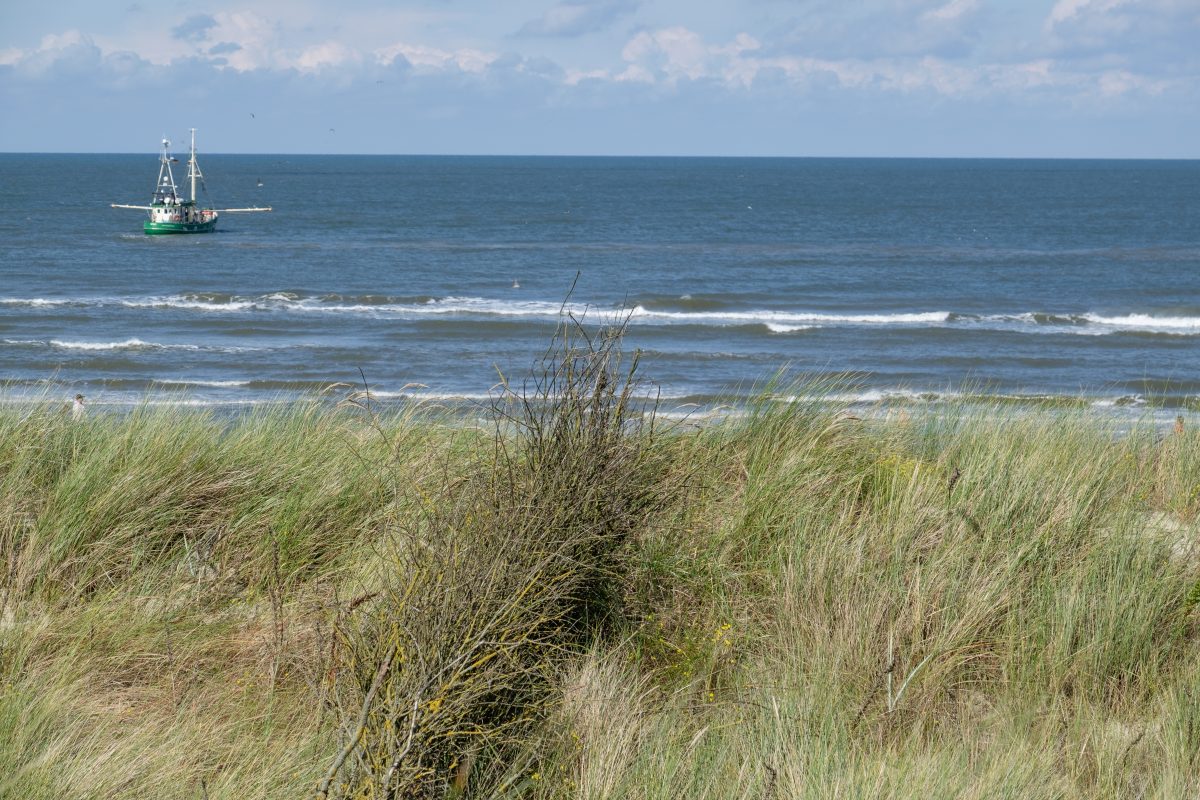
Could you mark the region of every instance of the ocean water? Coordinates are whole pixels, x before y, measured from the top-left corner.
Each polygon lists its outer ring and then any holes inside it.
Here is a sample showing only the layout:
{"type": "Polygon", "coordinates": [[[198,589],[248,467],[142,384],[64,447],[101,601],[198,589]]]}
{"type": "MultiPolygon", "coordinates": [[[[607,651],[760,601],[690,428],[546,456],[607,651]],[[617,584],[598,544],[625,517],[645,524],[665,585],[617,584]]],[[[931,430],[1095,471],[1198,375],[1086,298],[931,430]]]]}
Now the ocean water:
{"type": "Polygon", "coordinates": [[[1200,162],[994,160],[260,156],[200,154],[209,197],[217,207],[272,205],[273,214],[225,214],[211,235],[145,237],[142,212],[110,209],[109,202],[147,203],[158,170],[156,153],[140,155],[0,154],[0,375],[5,399],[85,393],[93,404],[126,404],[146,401],[233,404],[273,400],[365,380],[379,397],[485,397],[500,378],[526,375],[565,308],[594,323],[629,316],[628,346],[643,351],[643,373],[671,404],[737,402],[774,374],[853,372],[859,401],[935,402],[964,393],[1025,399],[1081,397],[1096,405],[1185,409],[1200,402],[1200,162]]]}

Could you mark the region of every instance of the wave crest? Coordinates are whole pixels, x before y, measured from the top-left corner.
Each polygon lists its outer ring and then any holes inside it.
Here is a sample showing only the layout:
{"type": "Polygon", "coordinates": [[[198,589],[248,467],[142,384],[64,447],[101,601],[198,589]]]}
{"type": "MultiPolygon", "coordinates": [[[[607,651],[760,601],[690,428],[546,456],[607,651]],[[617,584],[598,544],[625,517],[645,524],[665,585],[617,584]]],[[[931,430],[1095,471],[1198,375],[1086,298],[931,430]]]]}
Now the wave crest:
{"type": "Polygon", "coordinates": [[[1188,336],[1200,335],[1200,316],[1082,311],[967,312],[963,311],[841,311],[765,308],[732,309],[725,301],[708,297],[697,299],[687,296],[669,301],[653,297],[631,307],[614,304],[606,305],[466,296],[398,296],[378,294],[310,293],[282,290],[256,295],[244,295],[221,292],[185,292],[173,295],[144,297],[47,298],[0,298],[0,308],[101,307],[120,306],[133,309],[155,309],[226,314],[250,313],[355,315],[413,320],[462,317],[478,319],[555,320],[566,314],[603,321],[627,316],[634,325],[688,325],[718,327],[760,325],[773,334],[794,332],[809,327],[841,326],[990,329],[1016,332],[1089,335],[1130,334],[1188,336]]]}
{"type": "MultiPolygon", "coordinates": [[[[115,342],[93,342],[67,341],[55,339],[48,340],[47,344],[54,347],[71,350],[97,351],[112,350],[139,349],[169,349],[170,346],[155,343],[147,342],[137,338],[130,338],[123,341],[115,342]]],[[[183,346],[183,349],[200,349],[195,346],[183,346]]]]}

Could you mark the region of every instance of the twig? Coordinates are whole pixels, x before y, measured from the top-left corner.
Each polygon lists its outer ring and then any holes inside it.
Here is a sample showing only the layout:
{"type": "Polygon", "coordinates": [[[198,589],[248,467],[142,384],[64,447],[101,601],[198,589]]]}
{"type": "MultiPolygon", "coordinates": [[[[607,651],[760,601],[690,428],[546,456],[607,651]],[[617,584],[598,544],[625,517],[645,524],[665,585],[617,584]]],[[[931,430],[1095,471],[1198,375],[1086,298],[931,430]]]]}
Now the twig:
{"type": "Polygon", "coordinates": [[[365,730],[372,702],[397,653],[399,645],[394,643],[377,671],[373,681],[364,699],[359,716],[355,733],[334,761],[325,777],[319,786],[313,798],[328,798],[330,785],[346,759],[358,745],[365,730]]]}
{"type": "Polygon", "coordinates": [[[410,718],[410,723],[405,744],[397,754],[390,765],[382,784],[385,791],[390,787],[393,775],[403,760],[411,749],[417,725],[420,695],[414,696],[410,718]]]}

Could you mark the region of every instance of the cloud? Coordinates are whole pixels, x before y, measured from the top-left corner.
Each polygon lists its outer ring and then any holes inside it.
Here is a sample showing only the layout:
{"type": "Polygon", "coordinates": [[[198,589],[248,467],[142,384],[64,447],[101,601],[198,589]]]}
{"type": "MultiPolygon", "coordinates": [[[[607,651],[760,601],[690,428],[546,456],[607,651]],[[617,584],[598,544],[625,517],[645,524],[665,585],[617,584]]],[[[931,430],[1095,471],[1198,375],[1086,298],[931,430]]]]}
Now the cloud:
{"type": "Polygon", "coordinates": [[[951,0],[944,5],[925,11],[921,16],[922,20],[931,21],[947,22],[959,19],[965,15],[974,12],[979,6],[979,0],[951,0]]]}
{"type": "Polygon", "coordinates": [[[335,66],[343,66],[355,64],[361,62],[362,56],[358,51],[340,42],[331,40],[303,49],[293,60],[295,68],[303,72],[309,72],[335,66]]]}
{"type": "MultiPolygon", "coordinates": [[[[260,110],[275,102],[329,108],[358,101],[377,109],[404,99],[411,114],[425,102],[432,119],[466,119],[478,114],[470,107],[586,110],[672,107],[819,109],[831,103],[865,110],[888,105],[928,111],[1002,105],[1022,109],[1137,109],[1166,94],[1182,107],[1195,97],[1200,64],[1188,43],[1199,34],[1196,9],[1182,0],[1063,0],[1051,32],[1037,35],[1048,18],[1044,9],[1021,20],[1037,41],[1023,51],[973,47],[995,19],[981,0],[894,0],[861,31],[843,31],[840,43],[826,37],[863,19],[860,6],[810,0],[848,11],[797,24],[722,27],[677,24],[639,29],[617,40],[601,37],[557,43],[504,42],[515,49],[534,45],[547,51],[536,55],[495,49],[496,36],[452,39],[416,27],[382,26],[368,38],[361,24],[343,18],[341,28],[298,17],[273,17],[246,11],[179,16],[119,40],[91,37],[74,29],[44,38],[38,47],[0,49],[0,101],[11,101],[30,85],[59,92],[86,86],[98,97],[186,82],[189,96],[232,94],[238,86],[247,106],[260,110]],[[1080,42],[1124,31],[1098,55],[1080,42]],[[872,43],[891,25],[895,34],[886,48],[872,43]],[[1169,71],[1153,58],[1155,51],[1173,54],[1169,71]]],[[[560,2],[538,21],[543,36],[576,36],[608,14],[612,20],[636,8],[632,2],[581,3],[560,2]]]]}
{"type": "Polygon", "coordinates": [[[85,73],[95,69],[102,62],[103,54],[91,37],[73,29],[59,34],[51,34],[43,37],[38,47],[30,50],[11,49],[5,52],[3,60],[19,74],[27,78],[42,81],[58,76],[85,73]]]}
{"type": "Polygon", "coordinates": [[[1138,74],[1164,76],[1194,76],[1200,69],[1200,49],[1195,45],[1200,39],[1200,6],[1190,0],[1058,0],[1043,23],[1046,51],[1061,59],[1076,62],[1082,67],[1090,63],[1107,70],[1116,67],[1138,74]]]}
{"type": "Polygon", "coordinates": [[[416,72],[426,74],[450,70],[478,74],[484,72],[492,62],[496,61],[497,55],[471,48],[451,50],[410,43],[398,42],[377,50],[373,54],[377,62],[384,65],[389,65],[400,59],[413,67],[416,72]]]}
{"type": "Polygon", "coordinates": [[[204,41],[212,29],[218,26],[218,22],[213,16],[206,14],[197,14],[189,17],[180,24],[174,27],[171,32],[173,37],[179,40],[195,43],[204,41]]]}
{"type": "Polygon", "coordinates": [[[885,3],[847,3],[842,0],[809,0],[805,5],[805,13],[779,22],[770,37],[772,47],[783,53],[829,58],[852,58],[865,59],[902,56],[919,58],[925,56],[962,57],[970,54],[981,40],[994,33],[986,23],[991,12],[980,0],[897,0],[885,3]]]}
{"type": "Polygon", "coordinates": [[[924,95],[962,101],[1007,98],[1021,102],[1036,102],[1039,96],[1055,96],[1066,102],[1102,103],[1124,96],[1157,96],[1183,84],[1121,68],[1084,66],[1047,58],[978,63],[928,54],[917,57],[895,56],[880,58],[827,58],[785,53],[766,47],[744,31],[725,43],[712,43],[690,29],[678,27],[640,32],[628,41],[621,54],[627,65],[620,73],[567,72],[568,83],[576,84],[603,79],[675,90],[688,83],[705,82],[733,91],[751,93],[768,88],[788,87],[795,96],[821,91],[837,91],[846,96],[886,94],[905,96],[924,95]]]}
{"type": "Polygon", "coordinates": [[[624,71],[616,76],[617,81],[676,83],[681,80],[698,80],[708,78],[746,85],[753,75],[748,76],[744,68],[749,62],[743,56],[760,48],[758,40],[746,33],[739,33],[728,44],[718,45],[708,43],[697,33],[680,25],[654,31],[640,31],[624,47],[620,56],[629,64],[624,71]]]}
{"type": "Polygon", "coordinates": [[[605,29],[619,18],[636,10],[638,6],[637,0],[565,0],[547,10],[540,18],[525,23],[517,33],[518,36],[559,37],[575,37],[605,29]]]}
{"type": "Polygon", "coordinates": [[[1102,15],[1126,3],[1128,0],[1058,0],[1052,9],[1045,24],[1050,28],[1078,17],[1086,13],[1102,15]]]}

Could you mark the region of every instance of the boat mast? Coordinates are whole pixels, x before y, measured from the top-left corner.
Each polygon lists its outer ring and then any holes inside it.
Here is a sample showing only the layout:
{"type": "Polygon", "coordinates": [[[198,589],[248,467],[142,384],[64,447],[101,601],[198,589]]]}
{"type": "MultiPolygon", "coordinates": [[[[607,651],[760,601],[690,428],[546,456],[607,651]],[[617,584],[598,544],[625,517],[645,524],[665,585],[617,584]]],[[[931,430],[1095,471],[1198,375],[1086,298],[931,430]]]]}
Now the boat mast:
{"type": "Polygon", "coordinates": [[[165,187],[170,187],[171,196],[175,195],[175,185],[170,163],[169,149],[170,143],[165,137],[162,140],[162,151],[160,157],[160,170],[155,189],[155,198],[165,198],[167,191],[165,187]]]}
{"type": "Polygon", "coordinates": [[[191,128],[191,150],[189,164],[190,190],[190,198],[194,206],[196,198],[196,175],[197,171],[196,167],[195,148],[195,129],[191,128]]]}

